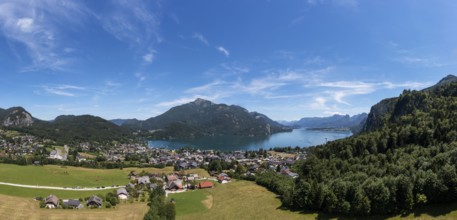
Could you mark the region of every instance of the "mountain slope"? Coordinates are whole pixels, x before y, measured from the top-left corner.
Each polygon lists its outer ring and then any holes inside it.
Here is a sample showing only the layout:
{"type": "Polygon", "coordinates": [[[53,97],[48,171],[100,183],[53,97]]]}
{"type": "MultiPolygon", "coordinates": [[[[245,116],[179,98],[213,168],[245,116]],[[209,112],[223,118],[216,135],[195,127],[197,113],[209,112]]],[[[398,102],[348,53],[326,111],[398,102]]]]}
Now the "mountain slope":
{"type": "MultiPolygon", "coordinates": [[[[279,192],[283,199],[283,205],[298,210],[318,210],[331,213],[341,213],[347,215],[361,215],[403,213],[413,212],[414,208],[435,203],[457,203],[457,82],[448,82],[455,76],[448,76],[444,84],[442,80],[437,85],[421,91],[414,91],[406,90],[397,98],[386,99],[373,106],[365,125],[365,132],[354,136],[307,149],[307,158],[300,162],[296,171],[301,176],[293,181],[291,188],[279,192]]],[[[262,182],[270,188],[287,184],[270,178],[270,182],[262,182]]]]}
{"type": "MultiPolygon", "coordinates": [[[[393,113],[398,114],[402,111],[402,105],[397,102],[401,101],[403,103],[409,100],[399,100],[405,97],[401,96],[397,98],[391,98],[385,99],[373,106],[370,111],[367,118],[366,122],[363,127],[362,131],[366,132],[371,131],[382,128],[383,124],[384,125],[393,119],[393,113]]],[[[448,75],[433,86],[422,90],[422,94],[433,95],[437,95],[437,91],[441,88],[451,89],[447,86],[457,81],[457,77],[453,75],[448,75]]],[[[404,93],[408,93],[410,91],[405,90],[404,93]]]]}
{"type": "Polygon", "coordinates": [[[196,99],[195,101],[182,105],[174,107],[159,116],[148,119],[144,121],[134,120],[129,120],[124,123],[122,127],[127,127],[132,129],[147,130],[155,130],[154,137],[161,138],[174,138],[191,137],[213,135],[231,135],[254,136],[267,136],[273,133],[291,130],[270,119],[266,116],[262,114],[254,112],[249,112],[245,109],[239,106],[222,104],[216,104],[206,100],[200,99],[196,99]]]}
{"type": "Polygon", "coordinates": [[[125,140],[130,137],[130,133],[128,129],[122,128],[102,118],[88,115],[76,116],[60,116],[50,122],[36,119],[22,107],[15,107],[4,110],[0,108],[0,119],[1,125],[6,129],[16,130],[39,137],[53,140],[61,144],[67,144],[72,142],[89,141],[98,141],[125,140]]]}

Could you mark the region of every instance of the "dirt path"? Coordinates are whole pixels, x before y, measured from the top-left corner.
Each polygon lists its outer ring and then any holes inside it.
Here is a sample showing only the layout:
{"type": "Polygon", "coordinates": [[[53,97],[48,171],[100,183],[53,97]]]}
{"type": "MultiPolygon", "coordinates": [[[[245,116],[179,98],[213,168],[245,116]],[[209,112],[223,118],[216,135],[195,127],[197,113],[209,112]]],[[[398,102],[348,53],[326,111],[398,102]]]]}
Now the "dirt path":
{"type": "Polygon", "coordinates": [[[82,191],[104,190],[107,189],[114,189],[121,188],[120,186],[118,187],[110,187],[100,188],[102,187],[97,188],[93,187],[94,188],[85,188],[87,187],[81,188],[76,188],[60,187],[46,186],[32,185],[16,184],[12,183],[0,182],[0,185],[5,185],[18,187],[29,188],[48,189],[63,190],[82,191]]]}

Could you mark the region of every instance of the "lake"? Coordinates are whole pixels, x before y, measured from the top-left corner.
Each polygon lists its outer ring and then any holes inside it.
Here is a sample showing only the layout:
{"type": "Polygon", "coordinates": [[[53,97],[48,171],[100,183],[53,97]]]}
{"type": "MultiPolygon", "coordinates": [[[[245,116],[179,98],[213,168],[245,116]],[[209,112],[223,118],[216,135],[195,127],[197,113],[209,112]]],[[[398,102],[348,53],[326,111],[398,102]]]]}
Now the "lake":
{"type": "Polygon", "coordinates": [[[197,138],[193,139],[159,140],[150,140],[148,143],[149,147],[173,149],[177,149],[188,146],[204,150],[210,149],[224,151],[247,150],[257,150],[261,148],[266,149],[277,147],[285,147],[289,146],[294,147],[298,146],[302,147],[306,147],[318,145],[325,143],[327,141],[331,141],[351,136],[353,134],[349,131],[327,131],[317,130],[295,129],[291,132],[276,133],[268,137],[251,137],[229,136],[217,136],[197,138]]]}

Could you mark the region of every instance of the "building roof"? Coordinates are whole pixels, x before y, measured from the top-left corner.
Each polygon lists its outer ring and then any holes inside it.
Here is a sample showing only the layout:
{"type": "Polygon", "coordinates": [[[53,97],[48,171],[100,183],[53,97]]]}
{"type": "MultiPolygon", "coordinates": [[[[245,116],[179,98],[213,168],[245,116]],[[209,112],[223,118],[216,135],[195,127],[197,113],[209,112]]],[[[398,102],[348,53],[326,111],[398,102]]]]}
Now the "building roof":
{"type": "Polygon", "coordinates": [[[168,175],[167,178],[168,181],[174,181],[178,180],[178,177],[175,175],[168,175]]]}
{"type": "Polygon", "coordinates": [[[214,186],[212,182],[208,181],[204,181],[199,183],[199,188],[212,188],[214,186]]]}
{"type": "Polygon", "coordinates": [[[51,195],[48,196],[45,201],[45,204],[49,204],[50,203],[56,205],[54,206],[58,206],[59,202],[59,200],[57,196],[51,194],[51,195]]]}
{"type": "Polygon", "coordinates": [[[128,195],[128,193],[126,189],[124,188],[120,188],[118,189],[117,190],[117,195],[122,195],[120,194],[128,195]]]}
{"type": "Polygon", "coordinates": [[[140,177],[136,180],[138,180],[138,184],[148,184],[150,183],[150,179],[149,176],[143,176],[141,177],[140,177]]]}
{"type": "Polygon", "coordinates": [[[102,206],[103,202],[103,201],[100,197],[93,195],[95,196],[92,196],[88,199],[86,204],[88,205],[92,205],[96,204],[94,205],[102,206]]]}
{"type": "Polygon", "coordinates": [[[71,199],[65,202],[64,200],[64,204],[71,207],[77,207],[81,205],[81,202],[78,200],[71,199]]]}

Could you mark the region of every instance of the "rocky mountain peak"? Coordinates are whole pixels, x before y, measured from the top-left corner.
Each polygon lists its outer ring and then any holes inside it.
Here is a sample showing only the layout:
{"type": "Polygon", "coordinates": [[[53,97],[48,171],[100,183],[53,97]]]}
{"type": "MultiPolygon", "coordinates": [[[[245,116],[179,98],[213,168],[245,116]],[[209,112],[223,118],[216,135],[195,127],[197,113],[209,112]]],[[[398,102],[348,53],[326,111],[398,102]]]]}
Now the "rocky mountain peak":
{"type": "Polygon", "coordinates": [[[198,106],[202,106],[204,107],[215,104],[210,101],[204,99],[198,98],[196,100],[192,102],[194,104],[198,106]]]}
{"type": "Polygon", "coordinates": [[[12,107],[14,108],[7,109],[5,114],[2,120],[2,125],[6,127],[14,126],[15,127],[28,127],[32,125],[34,121],[33,118],[30,113],[29,113],[24,109],[21,107],[12,107]]]}

